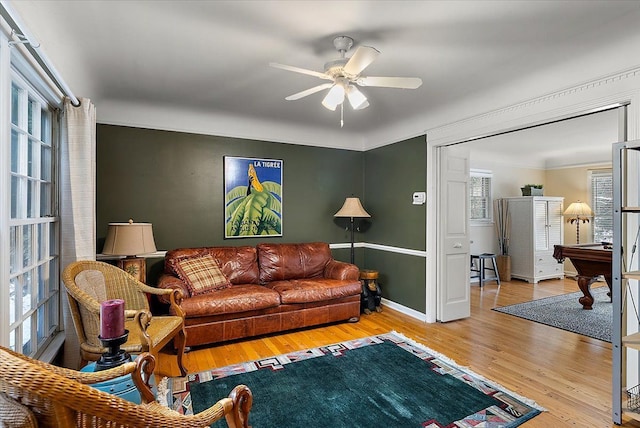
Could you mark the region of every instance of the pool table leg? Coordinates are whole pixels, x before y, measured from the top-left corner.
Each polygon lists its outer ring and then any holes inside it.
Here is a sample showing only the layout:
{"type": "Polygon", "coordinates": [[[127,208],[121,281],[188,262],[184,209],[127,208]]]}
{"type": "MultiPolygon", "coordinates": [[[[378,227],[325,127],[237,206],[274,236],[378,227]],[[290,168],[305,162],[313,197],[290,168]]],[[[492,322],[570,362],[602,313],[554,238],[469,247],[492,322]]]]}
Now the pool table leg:
{"type": "Polygon", "coordinates": [[[610,299],[611,303],[612,301],[612,275],[608,274],[609,275],[603,275],[607,284],[609,291],[607,294],[607,295],[610,299]]]}
{"type": "Polygon", "coordinates": [[[579,303],[583,305],[583,309],[587,310],[591,310],[594,301],[593,297],[590,292],[590,285],[599,277],[595,276],[589,276],[577,275],[577,281],[578,285],[583,294],[583,296],[579,298],[579,303]]]}

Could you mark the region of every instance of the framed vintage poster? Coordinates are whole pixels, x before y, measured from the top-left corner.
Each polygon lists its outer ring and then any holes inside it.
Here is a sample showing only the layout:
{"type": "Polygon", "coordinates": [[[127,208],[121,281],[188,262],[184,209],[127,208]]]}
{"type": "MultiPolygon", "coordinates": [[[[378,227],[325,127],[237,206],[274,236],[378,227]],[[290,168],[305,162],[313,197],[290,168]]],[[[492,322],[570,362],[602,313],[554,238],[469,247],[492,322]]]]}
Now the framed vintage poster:
{"type": "Polygon", "coordinates": [[[224,156],[225,226],[225,238],[259,237],[282,236],[282,179],[283,161],[271,159],[234,157],[224,156]]]}

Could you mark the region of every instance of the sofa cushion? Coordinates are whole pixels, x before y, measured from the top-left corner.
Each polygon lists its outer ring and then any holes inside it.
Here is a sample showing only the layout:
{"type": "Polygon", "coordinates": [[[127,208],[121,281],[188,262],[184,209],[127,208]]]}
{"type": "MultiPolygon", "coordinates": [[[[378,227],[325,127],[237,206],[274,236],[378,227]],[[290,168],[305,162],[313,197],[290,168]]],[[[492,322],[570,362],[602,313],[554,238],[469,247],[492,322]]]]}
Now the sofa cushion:
{"type": "Polygon", "coordinates": [[[207,248],[207,253],[216,259],[221,267],[223,272],[232,284],[259,284],[259,278],[257,252],[255,247],[247,246],[241,246],[239,247],[213,247],[207,248]]]}
{"type": "Polygon", "coordinates": [[[178,275],[186,284],[190,291],[192,296],[197,295],[204,294],[230,287],[231,283],[222,272],[216,261],[209,254],[198,257],[182,259],[176,263],[175,268],[178,275]]]}
{"type": "Polygon", "coordinates": [[[328,243],[315,243],[287,244],[273,244],[263,243],[257,245],[258,259],[260,267],[260,282],[263,284],[275,281],[294,279],[319,278],[323,276],[325,266],[332,258],[331,252],[328,243]]]}
{"type": "Polygon", "coordinates": [[[361,283],[358,281],[338,280],[317,278],[315,279],[296,279],[281,281],[274,281],[265,286],[278,292],[282,304],[295,304],[322,301],[341,298],[353,295],[357,295],[361,293],[361,283]]]}
{"type": "Polygon", "coordinates": [[[280,295],[275,291],[260,285],[250,284],[241,284],[221,290],[211,294],[194,296],[188,299],[184,299],[181,305],[186,314],[186,318],[193,318],[221,314],[236,313],[269,308],[280,306],[280,295]]]}
{"type": "Polygon", "coordinates": [[[167,252],[165,256],[165,273],[178,276],[175,267],[176,263],[185,258],[197,257],[208,254],[214,258],[224,274],[232,284],[246,284],[250,283],[259,284],[259,277],[256,247],[246,246],[238,247],[215,247],[183,248],[175,249],[167,252]]]}
{"type": "Polygon", "coordinates": [[[165,264],[164,262],[165,273],[176,274],[176,264],[180,261],[185,259],[199,257],[206,254],[203,248],[187,248],[183,249],[180,249],[168,251],[165,255],[165,264]]]}

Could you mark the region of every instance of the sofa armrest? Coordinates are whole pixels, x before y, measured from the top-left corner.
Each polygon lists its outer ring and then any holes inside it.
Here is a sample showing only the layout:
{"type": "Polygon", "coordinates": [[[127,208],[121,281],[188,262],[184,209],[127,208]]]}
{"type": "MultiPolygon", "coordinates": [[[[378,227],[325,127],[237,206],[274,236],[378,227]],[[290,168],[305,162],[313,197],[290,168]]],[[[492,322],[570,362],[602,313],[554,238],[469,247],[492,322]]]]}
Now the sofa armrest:
{"type": "Polygon", "coordinates": [[[356,265],[344,262],[339,261],[332,259],[326,265],[324,271],[324,277],[329,279],[350,280],[359,280],[359,269],[356,265]]]}
{"type": "MultiPolygon", "coordinates": [[[[158,281],[157,288],[166,289],[175,289],[179,290],[182,294],[183,298],[187,298],[191,296],[191,294],[185,283],[181,279],[174,275],[168,274],[164,274],[160,276],[158,281]]],[[[159,301],[165,304],[171,304],[170,295],[159,295],[157,297],[159,301]]]]}

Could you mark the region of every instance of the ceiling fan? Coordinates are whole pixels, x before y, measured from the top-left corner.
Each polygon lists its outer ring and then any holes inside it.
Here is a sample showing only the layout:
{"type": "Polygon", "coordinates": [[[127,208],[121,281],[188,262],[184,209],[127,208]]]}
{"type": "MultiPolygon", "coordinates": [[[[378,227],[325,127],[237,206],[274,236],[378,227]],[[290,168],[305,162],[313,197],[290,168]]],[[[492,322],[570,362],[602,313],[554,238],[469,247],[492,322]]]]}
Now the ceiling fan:
{"type": "Polygon", "coordinates": [[[350,58],[346,58],[346,53],[353,45],[353,39],[347,36],[339,36],[334,39],[334,45],[340,54],[340,59],[327,62],[324,66],[324,73],[292,66],[275,63],[269,63],[272,67],[313,76],[330,81],[286,97],[285,100],[297,100],[323,90],[330,89],[321,104],[328,109],[334,111],[338,105],[343,105],[345,96],[354,110],[364,109],[369,106],[367,98],[356,86],[367,87],[381,87],[407,89],[416,89],[422,85],[422,79],[415,77],[394,77],[364,76],[360,74],[376,59],[380,52],[373,47],[359,46],[350,58]]]}

